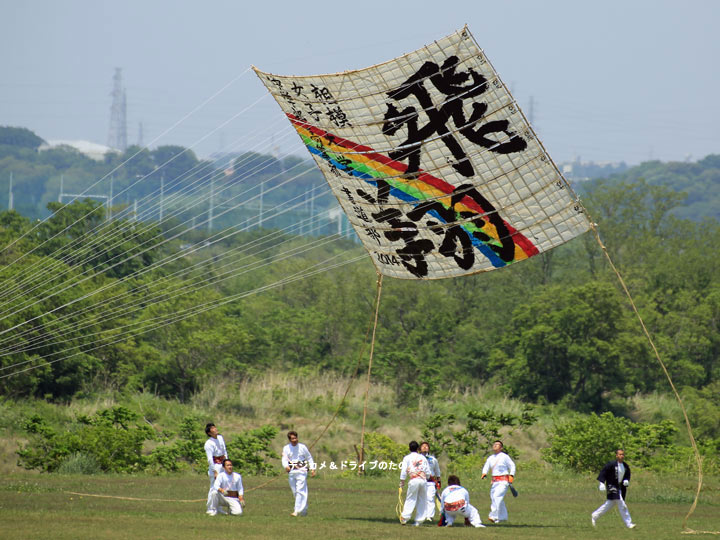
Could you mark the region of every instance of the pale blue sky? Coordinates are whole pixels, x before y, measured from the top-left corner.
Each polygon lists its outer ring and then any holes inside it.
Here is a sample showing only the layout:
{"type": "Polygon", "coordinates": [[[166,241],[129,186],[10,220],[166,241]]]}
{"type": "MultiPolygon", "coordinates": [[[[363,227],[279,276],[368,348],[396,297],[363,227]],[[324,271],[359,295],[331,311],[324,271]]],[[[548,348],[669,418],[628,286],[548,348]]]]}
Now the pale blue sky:
{"type": "MultiPolygon", "coordinates": [[[[0,0],[0,125],[26,126],[45,139],[81,139],[107,143],[113,69],[122,66],[128,101],[128,142],[137,142],[139,121],[143,123],[146,145],[252,65],[280,74],[310,74],[360,68],[390,59],[451,33],[466,23],[527,115],[531,95],[534,101],[534,125],[553,158],[560,163],[580,155],[584,160],[640,162],[649,159],[674,160],[697,159],[720,151],[720,69],[720,2],[712,0],[613,0],[593,1],[569,0],[379,1],[349,2],[137,0],[0,0]]],[[[277,128],[276,145],[289,132],[278,107],[268,98],[220,130],[218,126],[265,94],[254,74],[248,72],[177,128],[152,144],[195,145],[198,155],[205,156],[236,140],[236,148],[252,148],[252,134],[277,128]]]]}

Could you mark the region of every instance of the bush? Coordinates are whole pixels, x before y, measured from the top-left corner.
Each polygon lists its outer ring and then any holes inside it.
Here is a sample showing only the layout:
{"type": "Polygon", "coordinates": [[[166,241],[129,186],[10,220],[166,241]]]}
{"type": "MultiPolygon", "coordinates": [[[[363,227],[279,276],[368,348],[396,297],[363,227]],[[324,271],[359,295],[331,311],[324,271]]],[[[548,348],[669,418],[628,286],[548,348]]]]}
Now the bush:
{"type": "MultiPolygon", "coordinates": [[[[465,428],[456,430],[452,428],[458,419],[452,414],[438,414],[431,417],[426,423],[422,433],[423,438],[429,443],[433,453],[439,458],[445,452],[452,463],[462,457],[480,453],[484,454],[493,441],[501,439],[501,430],[510,428],[509,435],[517,428],[531,426],[538,419],[530,406],[526,405],[520,415],[509,413],[497,413],[494,409],[470,410],[465,421],[465,428]]],[[[504,449],[512,457],[517,458],[517,451],[511,446],[505,445],[504,449]]]]}
{"type": "Polygon", "coordinates": [[[125,407],[117,406],[98,412],[93,417],[79,416],[74,423],[61,433],[53,430],[41,416],[34,415],[22,425],[29,436],[30,441],[18,451],[18,464],[28,469],[37,469],[47,472],[57,471],[62,464],[73,455],[82,454],[92,457],[103,472],[133,472],[145,470],[146,460],[142,453],[143,443],[154,438],[154,432],[150,427],[143,425],[130,425],[137,419],[137,415],[125,407]]]}
{"type": "Polygon", "coordinates": [[[81,474],[90,475],[100,473],[101,469],[99,464],[94,456],[76,451],[63,461],[56,471],[61,474],[81,474]]]}
{"type": "Polygon", "coordinates": [[[281,457],[269,447],[278,432],[278,428],[266,425],[241,434],[233,436],[227,443],[227,448],[236,470],[242,474],[263,475],[278,475],[277,467],[267,461],[270,459],[277,460],[281,457]]]}
{"type": "MultiPolygon", "coordinates": [[[[390,469],[382,470],[377,467],[371,468],[371,463],[376,462],[393,462],[397,464],[401,463],[403,458],[408,452],[407,446],[396,442],[386,435],[376,432],[369,432],[365,434],[364,445],[365,474],[368,476],[379,476],[391,472],[390,469]]],[[[397,471],[391,471],[393,475],[397,475],[397,471]]]]}
{"type": "Polygon", "coordinates": [[[665,420],[658,424],[642,423],[634,423],[628,419],[614,416],[610,411],[598,416],[593,413],[589,416],[582,416],[555,426],[550,434],[550,447],[542,450],[543,456],[549,463],[561,465],[579,472],[591,471],[595,472],[611,459],[616,449],[623,448],[630,463],[643,467],[649,467],[653,462],[661,463],[656,455],[659,451],[673,447],[671,440],[677,429],[672,421],[665,420]]]}

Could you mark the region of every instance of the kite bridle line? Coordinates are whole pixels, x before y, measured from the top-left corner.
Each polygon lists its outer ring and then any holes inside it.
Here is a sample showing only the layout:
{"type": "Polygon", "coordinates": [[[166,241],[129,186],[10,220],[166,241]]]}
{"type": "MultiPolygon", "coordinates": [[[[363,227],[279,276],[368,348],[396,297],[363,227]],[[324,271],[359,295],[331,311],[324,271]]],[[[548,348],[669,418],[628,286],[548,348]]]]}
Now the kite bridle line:
{"type": "MultiPolygon", "coordinates": [[[[172,236],[166,237],[161,241],[155,244],[151,245],[127,258],[117,261],[102,271],[105,272],[135,258],[139,257],[144,254],[183,236],[187,231],[181,225],[174,226],[172,230],[180,228],[181,229],[172,236]]],[[[48,314],[69,306],[98,293],[104,289],[112,287],[121,281],[118,280],[93,291],[82,297],[76,298],[47,312],[24,321],[4,330],[0,331],[1,336],[48,314]]],[[[82,283],[91,280],[97,276],[86,269],[79,277],[86,275],[83,278],[67,285],[63,288],[34,302],[25,305],[9,314],[3,312],[0,317],[6,318],[49,298],[54,297],[68,289],[72,288],[82,283]]],[[[268,189],[265,193],[268,193],[277,189],[303,175],[307,173],[304,171],[268,189]]],[[[245,204],[248,201],[243,201],[218,213],[215,217],[218,218],[245,204]]],[[[209,217],[201,221],[199,225],[201,226],[209,221],[209,217]]],[[[134,275],[149,269],[151,267],[147,267],[133,274],[134,275]]],[[[236,228],[235,233],[243,232],[241,228],[236,228]]],[[[149,239],[140,246],[150,243],[149,239]]],[[[159,266],[151,266],[156,269],[159,266]]],[[[189,223],[190,219],[185,222],[189,223]]]]}
{"type": "MultiPolygon", "coordinates": [[[[324,435],[337,417],[345,402],[351,387],[359,372],[359,369],[367,347],[367,343],[371,328],[373,328],[373,340],[377,321],[377,308],[373,324],[372,320],[368,325],[361,349],[352,375],[339,404],[331,418],[322,431],[308,447],[310,449],[314,448],[315,446],[324,435]]],[[[63,491],[66,493],[80,496],[149,502],[167,502],[190,503],[202,502],[206,499],[181,500],[173,499],[142,498],[93,494],[84,493],[69,491],[63,491]]],[[[265,487],[280,478],[280,474],[259,485],[244,491],[249,492],[265,487]]],[[[378,274],[378,289],[376,301],[376,305],[379,305],[382,275],[378,274]]],[[[398,497],[399,502],[396,506],[396,511],[400,516],[398,508],[402,508],[402,503],[401,494],[402,490],[400,487],[398,497]]]]}
{"type": "MultiPolygon", "coordinates": [[[[209,103],[248,72],[251,68],[247,68],[242,73],[238,75],[180,119],[152,140],[148,145],[155,143],[162,137],[170,132],[200,109],[209,103]]],[[[89,187],[83,193],[87,192],[99,184],[102,180],[106,179],[141,153],[144,148],[142,148],[134,154],[111,170],[89,187]]],[[[40,225],[53,216],[49,216],[38,222],[30,229],[1,249],[0,254],[4,252],[25,237],[33,232],[40,225]]],[[[225,122],[197,141],[190,147],[177,154],[160,166],[161,168],[180,155],[189,150],[199,142],[205,139],[218,130],[228,122],[225,122]]],[[[75,222],[56,234],[53,238],[65,232],[71,227],[86,218],[92,212],[89,212],[77,220],[75,222]]],[[[233,116],[233,119],[255,105],[265,97],[264,95],[250,106],[233,116]]],[[[125,191],[140,181],[144,180],[145,176],[128,186],[125,191]]],[[[72,204],[72,200],[61,207],[61,210],[72,204]]],[[[41,246],[51,238],[31,250],[33,251],[41,246]]],[[[20,258],[27,256],[30,252],[25,252],[20,258]]]]}
{"type": "MultiPolygon", "coordinates": [[[[9,289],[4,290],[0,295],[3,306],[8,302],[3,299],[10,297],[25,286],[33,283],[37,276],[43,277],[48,269],[61,268],[70,260],[82,254],[92,253],[93,248],[102,244],[104,249],[87,259],[79,261],[75,260],[75,265],[90,261],[117,246],[117,244],[107,245],[109,240],[114,240],[129,230],[134,230],[134,222],[146,219],[156,213],[161,204],[168,207],[177,201],[191,196],[208,185],[204,181],[219,173],[214,169],[209,173],[199,177],[192,182],[165,196],[160,195],[161,191],[160,186],[153,192],[141,198],[138,202],[146,208],[131,218],[124,221],[108,220],[103,222],[47,255],[24,270],[25,277],[9,289]],[[43,260],[51,258],[53,262],[44,264],[43,260]],[[148,205],[154,199],[158,202],[148,205]],[[61,258],[60,252],[65,252],[61,258]]],[[[211,194],[194,198],[195,202],[192,206],[182,206],[178,209],[168,211],[162,220],[156,222],[157,226],[167,222],[210,198],[211,194]]],[[[170,182],[165,189],[169,190],[186,178],[207,167],[207,163],[201,162],[170,182]]],[[[254,170],[250,170],[237,180],[236,185],[247,178],[254,170]]],[[[44,283],[34,284],[33,289],[22,291],[25,295],[44,283]]],[[[172,160],[168,160],[153,172],[159,171],[172,160]]],[[[226,148],[230,149],[242,139],[238,139],[226,148]]],[[[218,190],[213,194],[218,195],[230,186],[218,190]]],[[[149,177],[149,174],[132,184],[134,185],[149,177]]],[[[23,257],[18,257],[6,266],[10,266],[23,257]]],[[[53,279],[66,274],[68,269],[53,279]]],[[[183,224],[189,223],[193,218],[189,218],[183,224]]],[[[121,238],[120,244],[128,239],[121,238]]],[[[139,235],[141,230],[131,237],[139,235]]],[[[64,206],[57,213],[62,211],[64,206]]]]}

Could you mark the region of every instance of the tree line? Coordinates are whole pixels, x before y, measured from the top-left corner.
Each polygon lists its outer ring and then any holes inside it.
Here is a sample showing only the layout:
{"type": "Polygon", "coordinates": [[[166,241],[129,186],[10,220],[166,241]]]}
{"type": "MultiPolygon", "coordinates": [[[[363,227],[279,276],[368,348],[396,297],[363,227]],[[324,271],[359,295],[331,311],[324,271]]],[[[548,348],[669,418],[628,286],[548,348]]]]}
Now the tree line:
{"type": "MultiPolygon", "coordinates": [[[[188,254],[155,270],[153,264],[179,251],[185,237],[168,241],[163,230],[150,222],[129,224],[121,218],[108,224],[121,240],[112,245],[90,241],[94,228],[106,218],[98,202],[86,200],[67,205],[47,204],[51,217],[40,225],[17,211],[0,212],[0,259],[0,289],[23,291],[1,300],[0,338],[2,375],[21,370],[10,366],[30,366],[34,368],[0,380],[0,394],[10,397],[36,396],[59,401],[91,392],[98,386],[150,392],[186,401],[208,377],[224,375],[242,378],[276,369],[311,373],[329,369],[347,374],[354,371],[373,309],[375,274],[370,260],[308,278],[301,285],[276,288],[229,303],[198,316],[157,328],[150,323],[200,304],[257,289],[334,255],[347,258],[363,252],[350,241],[329,244],[289,260],[283,254],[308,244],[308,239],[275,232],[270,249],[249,249],[245,263],[263,265],[263,272],[239,274],[199,289],[198,282],[223,272],[218,263],[204,254],[188,254]],[[42,282],[27,288],[22,280],[37,264],[46,268],[42,282]],[[58,257],[59,249],[83,238],[83,248],[58,257]],[[135,327],[138,331],[115,337],[123,327],[135,327]],[[99,335],[106,345],[96,348],[99,335]],[[42,343],[32,349],[21,344],[42,343]],[[102,316],[112,307],[113,317],[102,316]],[[69,303],[71,308],[53,311],[69,303]]],[[[489,382],[530,403],[556,403],[581,412],[625,412],[627,399],[635,394],[668,390],[668,384],[594,236],[587,234],[559,248],[501,271],[450,280],[420,281],[385,280],[375,354],[375,377],[395,386],[398,406],[410,406],[421,396],[440,396],[446,388],[489,382]]],[[[666,184],[622,177],[584,183],[581,197],[614,261],[619,268],[675,382],[686,397],[702,435],[720,437],[720,331],[720,284],[720,230],[717,219],[692,220],[680,218],[688,197],[666,184]]],[[[701,183],[720,172],[720,156],[709,156],[684,172],[701,183]]],[[[217,255],[247,245],[269,231],[255,231],[237,235],[207,249],[217,255]]]]}

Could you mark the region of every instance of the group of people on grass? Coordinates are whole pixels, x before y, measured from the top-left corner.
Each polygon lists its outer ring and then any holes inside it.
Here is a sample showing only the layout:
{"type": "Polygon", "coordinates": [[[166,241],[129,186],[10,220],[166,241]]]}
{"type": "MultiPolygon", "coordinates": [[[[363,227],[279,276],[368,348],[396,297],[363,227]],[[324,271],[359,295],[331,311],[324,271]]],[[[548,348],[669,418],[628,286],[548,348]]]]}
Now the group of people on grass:
{"type": "MultiPolygon", "coordinates": [[[[456,475],[449,475],[447,487],[441,491],[441,475],[438,461],[430,452],[429,444],[410,441],[408,454],[403,458],[400,468],[400,490],[407,483],[406,496],[399,516],[401,524],[405,525],[414,517],[414,526],[435,520],[436,500],[441,513],[439,525],[451,527],[459,517],[467,526],[484,527],[477,509],[470,504],[469,494],[456,475]]],[[[229,459],[225,441],[213,423],[208,423],[205,430],[208,437],[205,446],[210,484],[207,500],[207,514],[213,516],[219,514],[242,515],[245,504],[242,476],[233,470],[233,462],[229,459]]],[[[287,435],[289,443],[282,450],[282,465],[288,476],[294,504],[291,516],[307,516],[308,500],[307,475],[315,476],[316,472],[312,455],[306,446],[299,442],[297,431],[290,431],[287,435]]],[[[481,479],[491,476],[490,496],[491,502],[488,519],[491,523],[500,524],[509,520],[504,498],[509,489],[516,495],[513,485],[516,469],[515,463],[504,451],[502,440],[493,442],[493,454],[488,457],[483,467],[481,479]]],[[[594,528],[598,519],[615,505],[617,507],[627,528],[635,528],[624,500],[630,479],[630,467],[624,463],[625,451],[618,448],[615,460],[606,464],[598,475],[599,489],[607,493],[607,501],[591,514],[591,523],[594,528]]]]}
{"type": "MultiPolygon", "coordinates": [[[[204,447],[208,463],[208,473],[210,484],[206,506],[206,514],[213,516],[219,514],[242,515],[245,504],[243,483],[241,475],[233,471],[233,462],[229,459],[226,444],[214,423],[207,423],[205,430],[208,437],[204,447]]],[[[282,450],[282,464],[289,477],[289,483],[294,500],[293,517],[307,515],[308,497],[307,476],[309,471],[314,478],[316,472],[312,456],[306,446],[299,442],[297,431],[290,431],[287,435],[289,442],[282,450]]]]}
{"type": "MultiPolygon", "coordinates": [[[[414,526],[420,526],[426,521],[433,521],[436,507],[435,497],[442,515],[439,525],[452,526],[457,518],[461,517],[465,523],[474,527],[484,527],[477,509],[470,504],[469,493],[461,484],[459,478],[455,475],[448,476],[448,485],[440,495],[440,472],[436,457],[429,454],[429,444],[424,442],[420,445],[415,441],[410,441],[409,446],[410,453],[403,458],[400,476],[400,490],[404,487],[405,481],[408,480],[407,492],[400,516],[400,521],[403,525],[407,524],[414,515],[414,526]]],[[[483,480],[490,472],[492,480],[490,493],[491,505],[488,520],[493,523],[502,523],[508,520],[507,509],[504,502],[504,497],[515,476],[515,463],[503,450],[503,442],[495,441],[493,445],[493,454],[486,460],[482,473],[483,480]]]]}

